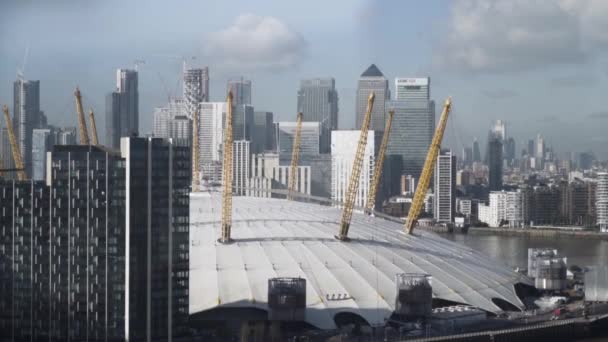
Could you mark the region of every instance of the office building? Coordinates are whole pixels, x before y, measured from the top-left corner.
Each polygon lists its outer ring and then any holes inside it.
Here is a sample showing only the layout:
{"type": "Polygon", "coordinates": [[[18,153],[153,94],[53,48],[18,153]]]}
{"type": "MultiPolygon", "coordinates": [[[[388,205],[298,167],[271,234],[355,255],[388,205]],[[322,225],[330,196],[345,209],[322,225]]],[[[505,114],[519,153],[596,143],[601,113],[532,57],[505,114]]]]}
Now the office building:
{"type": "Polygon", "coordinates": [[[510,165],[513,162],[516,157],[516,147],[514,138],[510,137],[504,141],[504,159],[507,160],[510,165]]]}
{"type": "Polygon", "coordinates": [[[31,168],[32,172],[31,179],[38,181],[45,181],[46,175],[46,164],[47,152],[49,152],[54,144],[54,137],[50,129],[34,129],[32,135],[32,164],[31,168]]]}
{"type": "Polygon", "coordinates": [[[53,131],[55,143],[57,145],[72,145],[77,144],[77,131],[76,127],[63,127],[65,128],[60,128],[53,131]]]}
{"type": "Polygon", "coordinates": [[[456,157],[451,151],[447,150],[442,152],[438,155],[434,175],[434,203],[435,207],[433,212],[435,220],[439,222],[449,223],[454,221],[455,207],[456,170],[456,157]]]}
{"type": "Polygon", "coordinates": [[[190,120],[198,109],[200,102],[209,102],[209,71],[208,66],[204,68],[199,68],[187,69],[184,71],[183,96],[183,100],[185,104],[185,114],[190,120]]]}
{"type": "Polygon", "coordinates": [[[238,140],[233,142],[233,192],[236,196],[242,196],[246,195],[249,187],[250,169],[250,142],[246,140],[238,140]]]}
{"type": "Polygon", "coordinates": [[[321,126],[320,149],[320,153],[330,153],[331,131],[338,129],[338,94],[335,85],[335,80],[332,78],[316,78],[312,79],[300,80],[300,87],[298,91],[298,103],[297,105],[298,111],[303,113],[303,121],[319,122],[321,126]]]}
{"type": "Polygon", "coordinates": [[[472,145],[473,157],[473,162],[481,162],[481,153],[478,140],[475,138],[472,145]]]}
{"type": "MultiPolygon", "coordinates": [[[[248,192],[248,196],[261,197],[275,197],[284,198],[284,195],[275,195],[270,192],[273,190],[287,190],[289,181],[290,165],[279,165],[279,156],[275,153],[263,153],[261,154],[252,155],[251,160],[251,175],[250,182],[251,188],[248,192]]],[[[296,174],[295,191],[302,194],[311,195],[311,167],[299,165],[296,170],[296,174]]]]}
{"type": "MultiPolygon", "coordinates": [[[[320,142],[320,131],[321,127],[319,122],[302,122],[300,146],[300,156],[314,156],[319,154],[320,142]]],[[[277,130],[278,150],[282,164],[284,162],[290,163],[291,159],[297,123],[295,122],[279,122],[277,125],[277,130]]]]}
{"type": "Polygon", "coordinates": [[[536,158],[541,161],[544,160],[545,148],[545,144],[543,136],[539,133],[537,134],[536,143],[536,158]]]}
{"type": "MultiPolygon", "coordinates": [[[[360,130],[337,130],[332,132],[331,157],[331,199],[339,203],[343,203],[348,189],[350,176],[352,171],[355,155],[360,135],[360,130]]],[[[381,132],[369,131],[359,180],[359,185],[355,201],[355,206],[362,207],[366,207],[370,183],[374,173],[376,153],[379,146],[379,141],[381,137],[381,132]]]]}
{"type": "Polygon", "coordinates": [[[251,152],[256,154],[268,151],[274,150],[274,135],[273,112],[255,111],[253,117],[253,123],[251,133],[251,152]]]}
{"type": "Polygon", "coordinates": [[[472,164],[473,160],[473,152],[472,147],[463,147],[462,154],[462,162],[463,166],[468,166],[472,164]]]}
{"type": "Polygon", "coordinates": [[[181,144],[189,145],[191,141],[192,129],[192,123],[187,114],[187,104],[184,100],[178,99],[171,99],[166,107],[158,107],[154,109],[154,128],[153,133],[154,137],[170,139],[181,144]]]}
{"type": "Polygon", "coordinates": [[[535,156],[535,142],[533,139],[529,139],[528,141],[527,152],[528,156],[533,157],[535,156]]]}
{"type": "Polygon", "coordinates": [[[601,232],[608,233],[608,173],[598,173],[597,180],[596,197],[596,201],[597,223],[599,226],[601,232]]]}
{"type": "Polygon", "coordinates": [[[229,80],[227,86],[227,92],[231,91],[233,95],[233,103],[235,106],[242,105],[252,105],[252,82],[249,80],[240,79],[238,80],[229,80]]]}
{"type": "Polygon", "coordinates": [[[0,341],[29,341],[48,340],[49,333],[49,307],[50,303],[49,292],[49,245],[50,239],[48,227],[49,221],[49,191],[43,182],[7,180],[0,180],[0,249],[0,341]]]}
{"type": "Polygon", "coordinates": [[[120,141],[121,137],[126,137],[137,136],[139,133],[139,105],[138,82],[138,74],[136,70],[122,69],[118,69],[116,75],[116,90],[106,96],[106,145],[112,148],[116,149],[120,148],[120,141]]]}
{"type": "Polygon", "coordinates": [[[412,99],[408,101],[391,101],[387,102],[387,110],[394,110],[394,115],[387,150],[389,156],[392,163],[391,167],[396,167],[400,170],[395,170],[394,174],[398,177],[402,174],[407,174],[419,179],[434,133],[435,127],[435,116],[434,103],[425,99],[419,100],[412,99]]]}
{"type": "Polygon", "coordinates": [[[31,176],[32,131],[36,128],[44,128],[43,125],[46,121],[43,114],[40,109],[40,81],[35,81],[19,79],[14,82],[13,122],[14,130],[23,160],[25,165],[26,173],[31,176]]]}
{"type": "Polygon", "coordinates": [[[489,191],[498,191],[502,190],[503,182],[502,175],[503,177],[503,158],[502,141],[499,136],[490,133],[488,139],[488,150],[487,154],[488,158],[489,176],[489,191]]]}
{"type": "Polygon", "coordinates": [[[405,174],[401,176],[400,187],[401,191],[400,195],[404,195],[408,194],[412,195],[415,193],[416,179],[411,175],[405,175],[405,174]]]}
{"type": "Polygon", "coordinates": [[[199,161],[203,179],[206,183],[213,184],[220,184],[222,175],[223,136],[226,110],[226,102],[204,102],[200,104],[199,137],[199,161]]]}
{"type": "Polygon", "coordinates": [[[501,141],[505,141],[507,137],[506,126],[506,122],[502,120],[495,120],[492,125],[490,130],[492,134],[496,137],[498,137],[501,141]]]}
{"type": "Polygon", "coordinates": [[[383,131],[385,127],[385,101],[390,99],[390,91],[388,81],[376,65],[372,64],[362,73],[358,81],[356,100],[356,128],[360,130],[367,108],[368,98],[371,92],[375,92],[375,99],[373,107],[369,129],[377,131],[383,131]]]}
{"type": "Polygon", "coordinates": [[[538,225],[552,225],[561,224],[560,205],[560,191],[558,187],[553,184],[548,185],[536,186],[526,191],[526,207],[528,220],[531,226],[538,225]]]}

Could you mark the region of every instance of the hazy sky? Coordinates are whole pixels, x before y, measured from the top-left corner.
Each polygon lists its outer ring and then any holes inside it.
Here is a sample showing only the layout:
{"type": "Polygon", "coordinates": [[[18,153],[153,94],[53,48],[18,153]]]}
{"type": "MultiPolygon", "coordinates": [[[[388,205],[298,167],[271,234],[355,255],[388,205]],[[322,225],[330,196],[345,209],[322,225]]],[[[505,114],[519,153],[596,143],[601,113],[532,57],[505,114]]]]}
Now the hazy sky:
{"type": "Polygon", "coordinates": [[[608,83],[608,0],[427,0],[421,1],[383,0],[309,0],[305,1],[261,0],[208,1],[204,0],[51,0],[0,0],[0,102],[12,105],[12,83],[29,47],[25,70],[26,78],[41,80],[41,105],[53,125],[76,125],[73,89],[78,84],[84,95],[85,106],[96,109],[99,128],[104,128],[105,94],[114,89],[115,68],[132,67],[135,60],[145,60],[145,65],[140,66],[140,120],[142,132],[151,132],[153,107],[165,105],[168,93],[181,92],[178,84],[182,55],[194,66],[209,66],[211,77],[211,100],[223,101],[227,79],[241,76],[253,80],[253,100],[255,109],[273,111],[279,120],[295,119],[297,86],[300,78],[331,76],[336,79],[340,100],[340,128],[353,128],[356,80],[369,64],[376,63],[393,86],[395,76],[431,76],[433,98],[441,105],[448,94],[453,96],[454,108],[447,134],[448,143],[459,150],[476,136],[483,140],[493,119],[506,119],[508,134],[516,138],[518,152],[538,131],[560,152],[591,150],[603,157],[608,157],[608,104],[604,101],[608,83]]]}

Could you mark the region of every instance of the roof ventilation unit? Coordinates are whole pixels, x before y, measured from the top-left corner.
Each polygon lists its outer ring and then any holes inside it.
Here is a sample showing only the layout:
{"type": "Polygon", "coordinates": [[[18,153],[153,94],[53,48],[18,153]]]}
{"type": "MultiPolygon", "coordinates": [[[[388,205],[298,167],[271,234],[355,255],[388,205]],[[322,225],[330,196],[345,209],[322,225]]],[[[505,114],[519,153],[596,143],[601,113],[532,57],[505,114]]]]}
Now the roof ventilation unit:
{"type": "Polygon", "coordinates": [[[268,317],[270,321],[304,321],[305,317],[306,297],[306,280],[302,278],[272,278],[268,279],[268,308],[269,306],[268,317]]]}

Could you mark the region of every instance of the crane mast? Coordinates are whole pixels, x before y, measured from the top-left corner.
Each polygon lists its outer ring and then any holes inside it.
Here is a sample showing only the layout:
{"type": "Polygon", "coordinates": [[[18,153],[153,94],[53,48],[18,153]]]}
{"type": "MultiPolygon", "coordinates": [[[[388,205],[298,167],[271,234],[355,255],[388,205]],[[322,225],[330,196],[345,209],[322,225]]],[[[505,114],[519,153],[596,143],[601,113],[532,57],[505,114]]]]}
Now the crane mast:
{"type": "Polygon", "coordinates": [[[200,176],[199,153],[199,132],[198,113],[199,112],[195,111],[193,116],[192,127],[193,127],[192,134],[192,192],[196,192],[200,191],[200,176]]]}
{"type": "Polygon", "coordinates": [[[233,156],[233,129],[232,125],[233,121],[233,95],[230,90],[227,97],[226,126],[224,131],[223,152],[223,182],[222,203],[221,236],[218,242],[225,243],[231,243],[232,205],[232,196],[233,156]]]}
{"type": "Polygon", "coordinates": [[[14,161],[16,169],[20,170],[17,172],[18,180],[23,181],[27,180],[26,174],[24,170],[24,165],[21,154],[14,132],[12,121],[9,114],[9,110],[6,104],[3,108],[4,117],[6,122],[8,134],[14,161]]]}
{"type": "Polygon", "coordinates": [[[385,157],[387,147],[394,114],[393,110],[389,111],[384,133],[383,139],[380,148],[378,158],[377,158],[372,181],[369,191],[368,196],[366,210],[370,214],[374,208],[376,199],[378,185],[379,185],[382,175],[382,173],[385,157]]]}
{"type": "Polygon", "coordinates": [[[437,127],[423,167],[422,173],[411,205],[405,225],[405,229],[408,234],[413,234],[414,226],[421,212],[426,193],[428,189],[442,141],[451,107],[451,97],[448,97],[445,102],[438,126],[437,127]]]}
{"type": "Polygon", "coordinates": [[[361,127],[359,140],[356,151],[347,191],[345,197],[345,201],[341,219],[339,235],[335,236],[339,240],[344,241],[348,241],[348,231],[352,217],[352,213],[357,192],[358,192],[360,175],[363,164],[363,159],[367,141],[369,126],[371,117],[371,113],[374,103],[375,95],[372,91],[368,98],[367,110],[361,127]]]}
{"type": "Polygon", "coordinates": [[[297,169],[299,161],[300,148],[301,140],[301,132],[303,115],[301,111],[297,115],[296,131],[295,131],[293,144],[292,151],[292,155],[290,169],[288,184],[288,199],[293,200],[293,193],[296,187],[296,181],[297,169]]]}
{"type": "Polygon", "coordinates": [[[76,106],[78,117],[79,124],[80,144],[83,145],[89,145],[89,140],[85,118],[82,103],[81,94],[79,88],[77,87],[74,93],[76,100],[76,106]]]}
{"type": "Polygon", "coordinates": [[[96,123],[93,110],[91,109],[90,108],[89,114],[89,118],[91,126],[92,136],[92,143],[93,145],[97,145],[99,144],[98,139],[96,124],[96,123]]]}

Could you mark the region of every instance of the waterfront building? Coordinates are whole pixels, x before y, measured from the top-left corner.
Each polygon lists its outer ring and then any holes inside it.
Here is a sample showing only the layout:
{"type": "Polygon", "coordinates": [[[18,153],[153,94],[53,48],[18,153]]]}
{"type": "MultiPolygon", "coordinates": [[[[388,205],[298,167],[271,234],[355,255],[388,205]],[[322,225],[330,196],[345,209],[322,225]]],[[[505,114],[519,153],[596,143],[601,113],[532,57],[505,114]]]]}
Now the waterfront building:
{"type": "MultiPolygon", "coordinates": [[[[348,187],[360,134],[360,130],[337,130],[332,132],[331,157],[331,199],[339,203],[344,202],[348,187]]],[[[366,207],[369,189],[374,172],[376,155],[378,146],[377,142],[380,137],[381,132],[369,131],[359,181],[359,185],[355,201],[355,206],[362,207],[366,207]]]]}
{"type": "Polygon", "coordinates": [[[116,75],[116,90],[106,96],[106,145],[112,148],[116,149],[120,148],[120,141],[121,137],[126,137],[137,136],[139,133],[139,104],[138,81],[138,72],[134,70],[124,69],[118,69],[116,75]]]}
{"type": "Polygon", "coordinates": [[[372,64],[362,73],[358,81],[356,100],[356,128],[360,130],[367,108],[367,104],[370,93],[375,92],[375,99],[371,115],[371,119],[369,129],[377,131],[383,131],[385,127],[385,101],[390,100],[390,90],[388,81],[376,65],[372,64]]]}
{"type": "Polygon", "coordinates": [[[596,199],[597,221],[601,232],[608,233],[608,173],[598,173],[598,179],[596,191],[596,199]]]}
{"type": "Polygon", "coordinates": [[[456,175],[456,157],[450,150],[444,150],[438,155],[434,174],[434,185],[435,189],[434,193],[435,201],[434,217],[437,222],[441,222],[448,223],[453,222],[455,211],[455,197],[456,175]]]}
{"type": "Polygon", "coordinates": [[[561,223],[560,216],[560,192],[558,187],[552,184],[550,185],[536,186],[527,191],[527,208],[530,225],[553,225],[561,223]]]}
{"type": "Polygon", "coordinates": [[[524,193],[518,190],[519,191],[494,191],[489,194],[489,205],[478,204],[478,220],[485,223],[492,227],[497,227],[508,224],[509,227],[523,227],[525,223],[525,200],[524,193]]]}
{"type": "Polygon", "coordinates": [[[300,87],[298,91],[298,101],[297,105],[298,111],[303,113],[303,121],[308,122],[320,122],[320,153],[330,153],[331,131],[338,129],[338,93],[335,87],[335,80],[332,78],[314,78],[312,79],[305,79],[300,81],[300,87]]]}

